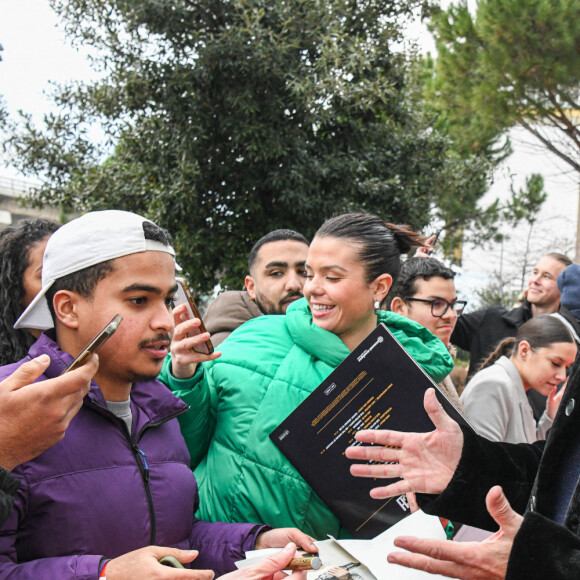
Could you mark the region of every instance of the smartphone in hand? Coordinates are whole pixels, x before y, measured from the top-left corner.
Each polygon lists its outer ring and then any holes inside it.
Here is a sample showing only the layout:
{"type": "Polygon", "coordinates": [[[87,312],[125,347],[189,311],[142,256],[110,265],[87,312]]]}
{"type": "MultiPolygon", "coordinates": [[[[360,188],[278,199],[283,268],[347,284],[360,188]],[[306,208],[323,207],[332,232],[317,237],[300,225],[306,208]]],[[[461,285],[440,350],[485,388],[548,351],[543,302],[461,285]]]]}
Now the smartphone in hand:
{"type": "MultiPolygon", "coordinates": [[[[183,303],[187,304],[187,310],[190,318],[198,318],[200,321],[200,326],[195,329],[191,332],[191,335],[195,335],[207,332],[204,324],[189,287],[185,279],[181,277],[176,278],[179,288],[176,298],[176,307],[183,303]]],[[[212,342],[209,339],[192,350],[201,354],[211,354],[215,351],[212,342]]]]}
{"type": "Polygon", "coordinates": [[[114,334],[122,320],[121,315],[116,315],[106,326],[102,331],[100,331],[72,362],[65,369],[61,374],[62,375],[85,364],[89,357],[94,353],[114,334]]]}

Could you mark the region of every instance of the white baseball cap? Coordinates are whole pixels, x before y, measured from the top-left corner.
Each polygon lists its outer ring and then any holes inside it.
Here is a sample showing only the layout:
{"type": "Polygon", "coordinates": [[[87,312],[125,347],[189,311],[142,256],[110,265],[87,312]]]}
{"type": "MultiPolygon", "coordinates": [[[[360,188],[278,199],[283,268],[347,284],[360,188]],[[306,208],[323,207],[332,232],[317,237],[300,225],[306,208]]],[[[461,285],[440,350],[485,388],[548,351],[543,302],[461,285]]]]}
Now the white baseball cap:
{"type": "Polygon", "coordinates": [[[62,226],[49,238],[43,258],[42,275],[42,288],[14,325],[14,328],[31,328],[43,330],[52,328],[54,324],[45,295],[56,280],[94,265],[128,255],[148,251],[160,251],[176,256],[173,248],[158,241],[145,239],[144,223],[148,223],[154,226],[153,222],[134,213],[116,210],[106,210],[88,213],[62,226]]]}

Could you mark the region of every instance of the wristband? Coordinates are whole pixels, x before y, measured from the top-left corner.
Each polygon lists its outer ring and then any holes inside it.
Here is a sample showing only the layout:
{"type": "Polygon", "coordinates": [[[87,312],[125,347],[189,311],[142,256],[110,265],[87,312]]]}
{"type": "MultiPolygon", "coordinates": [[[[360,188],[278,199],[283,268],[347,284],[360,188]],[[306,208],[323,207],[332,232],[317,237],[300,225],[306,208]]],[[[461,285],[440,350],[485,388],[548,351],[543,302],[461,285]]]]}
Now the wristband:
{"type": "Polygon", "coordinates": [[[99,580],[106,580],[106,576],[105,571],[109,561],[107,561],[103,567],[101,571],[99,576],[99,580]]]}

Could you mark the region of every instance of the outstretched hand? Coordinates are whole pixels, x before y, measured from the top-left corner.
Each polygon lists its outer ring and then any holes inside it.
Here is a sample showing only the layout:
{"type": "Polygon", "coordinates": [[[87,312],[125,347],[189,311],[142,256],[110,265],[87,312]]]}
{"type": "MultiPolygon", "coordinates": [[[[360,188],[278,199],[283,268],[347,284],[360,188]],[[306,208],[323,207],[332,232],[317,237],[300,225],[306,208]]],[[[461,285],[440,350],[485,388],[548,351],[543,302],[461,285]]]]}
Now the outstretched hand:
{"type": "Polygon", "coordinates": [[[355,436],[358,442],[375,444],[370,446],[352,446],[346,449],[346,456],[351,459],[379,462],[375,464],[353,464],[350,469],[352,475],[360,477],[385,478],[400,478],[394,483],[371,490],[371,496],[378,499],[391,497],[410,492],[437,494],[442,492],[451,480],[460,459],[463,445],[463,434],[457,423],[449,417],[437,400],[434,389],[426,390],[424,401],[425,408],[436,429],[428,433],[407,433],[385,430],[361,430],[355,436]]]}
{"type": "Polygon", "coordinates": [[[495,486],[487,493],[486,502],[488,511],[500,527],[499,531],[482,542],[452,542],[445,540],[432,540],[409,537],[400,537],[395,539],[395,546],[408,551],[406,552],[391,552],[388,556],[388,562],[436,574],[468,580],[500,580],[505,578],[509,557],[515,537],[524,519],[512,509],[500,486],[495,486]]]}
{"type": "Polygon", "coordinates": [[[192,377],[195,373],[198,363],[206,361],[213,360],[221,356],[221,352],[217,351],[209,355],[198,352],[193,350],[211,338],[209,333],[199,333],[199,328],[201,321],[197,318],[190,319],[188,314],[186,305],[182,304],[173,311],[175,326],[171,343],[170,350],[172,357],[171,362],[172,366],[171,371],[174,377],[181,379],[186,379],[192,377]]]}
{"type": "Polygon", "coordinates": [[[21,365],[15,372],[0,383],[0,466],[9,471],[18,465],[32,459],[61,440],[70,422],[82,406],[83,398],[89,391],[91,379],[98,370],[98,358],[95,354],[82,366],[61,376],[34,383],[50,365],[50,357],[44,354],[21,365]]]}

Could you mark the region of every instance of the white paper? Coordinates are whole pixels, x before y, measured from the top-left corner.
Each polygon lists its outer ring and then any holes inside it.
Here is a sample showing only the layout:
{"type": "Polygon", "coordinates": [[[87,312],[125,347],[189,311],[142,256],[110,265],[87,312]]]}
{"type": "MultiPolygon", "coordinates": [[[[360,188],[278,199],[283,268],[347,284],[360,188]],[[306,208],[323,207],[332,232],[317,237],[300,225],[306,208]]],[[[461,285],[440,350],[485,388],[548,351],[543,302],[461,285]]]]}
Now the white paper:
{"type": "Polygon", "coordinates": [[[445,532],[438,517],[428,515],[420,510],[403,519],[378,536],[371,540],[334,540],[355,558],[364,563],[378,580],[430,580],[445,578],[439,575],[434,575],[424,572],[389,563],[386,556],[393,551],[404,551],[394,546],[394,539],[399,536],[413,536],[421,538],[437,539],[446,540],[445,532]]]}
{"type": "Polygon", "coordinates": [[[351,554],[345,550],[333,539],[325,541],[315,542],[323,565],[322,568],[316,571],[308,571],[307,580],[376,580],[374,575],[367,567],[351,554]]]}
{"type": "MultiPolygon", "coordinates": [[[[315,542],[323,567],[315,571],[310,569],[307,576],[308,580],[434,580],[448,578],[392,564],[387,561],[387,555],[394,551],[403,551],[393,545],[397,536],[413,536],[421,538],[445,540],[446,536],[440,520],[419,510],[405,518],[372,540],[338,540],[330,536],[330,540],[315,542]]],[[[280,547],[246,552],[246,559],[235,563],[238,568],[251,565],[281,550],[280,547]]]]}

